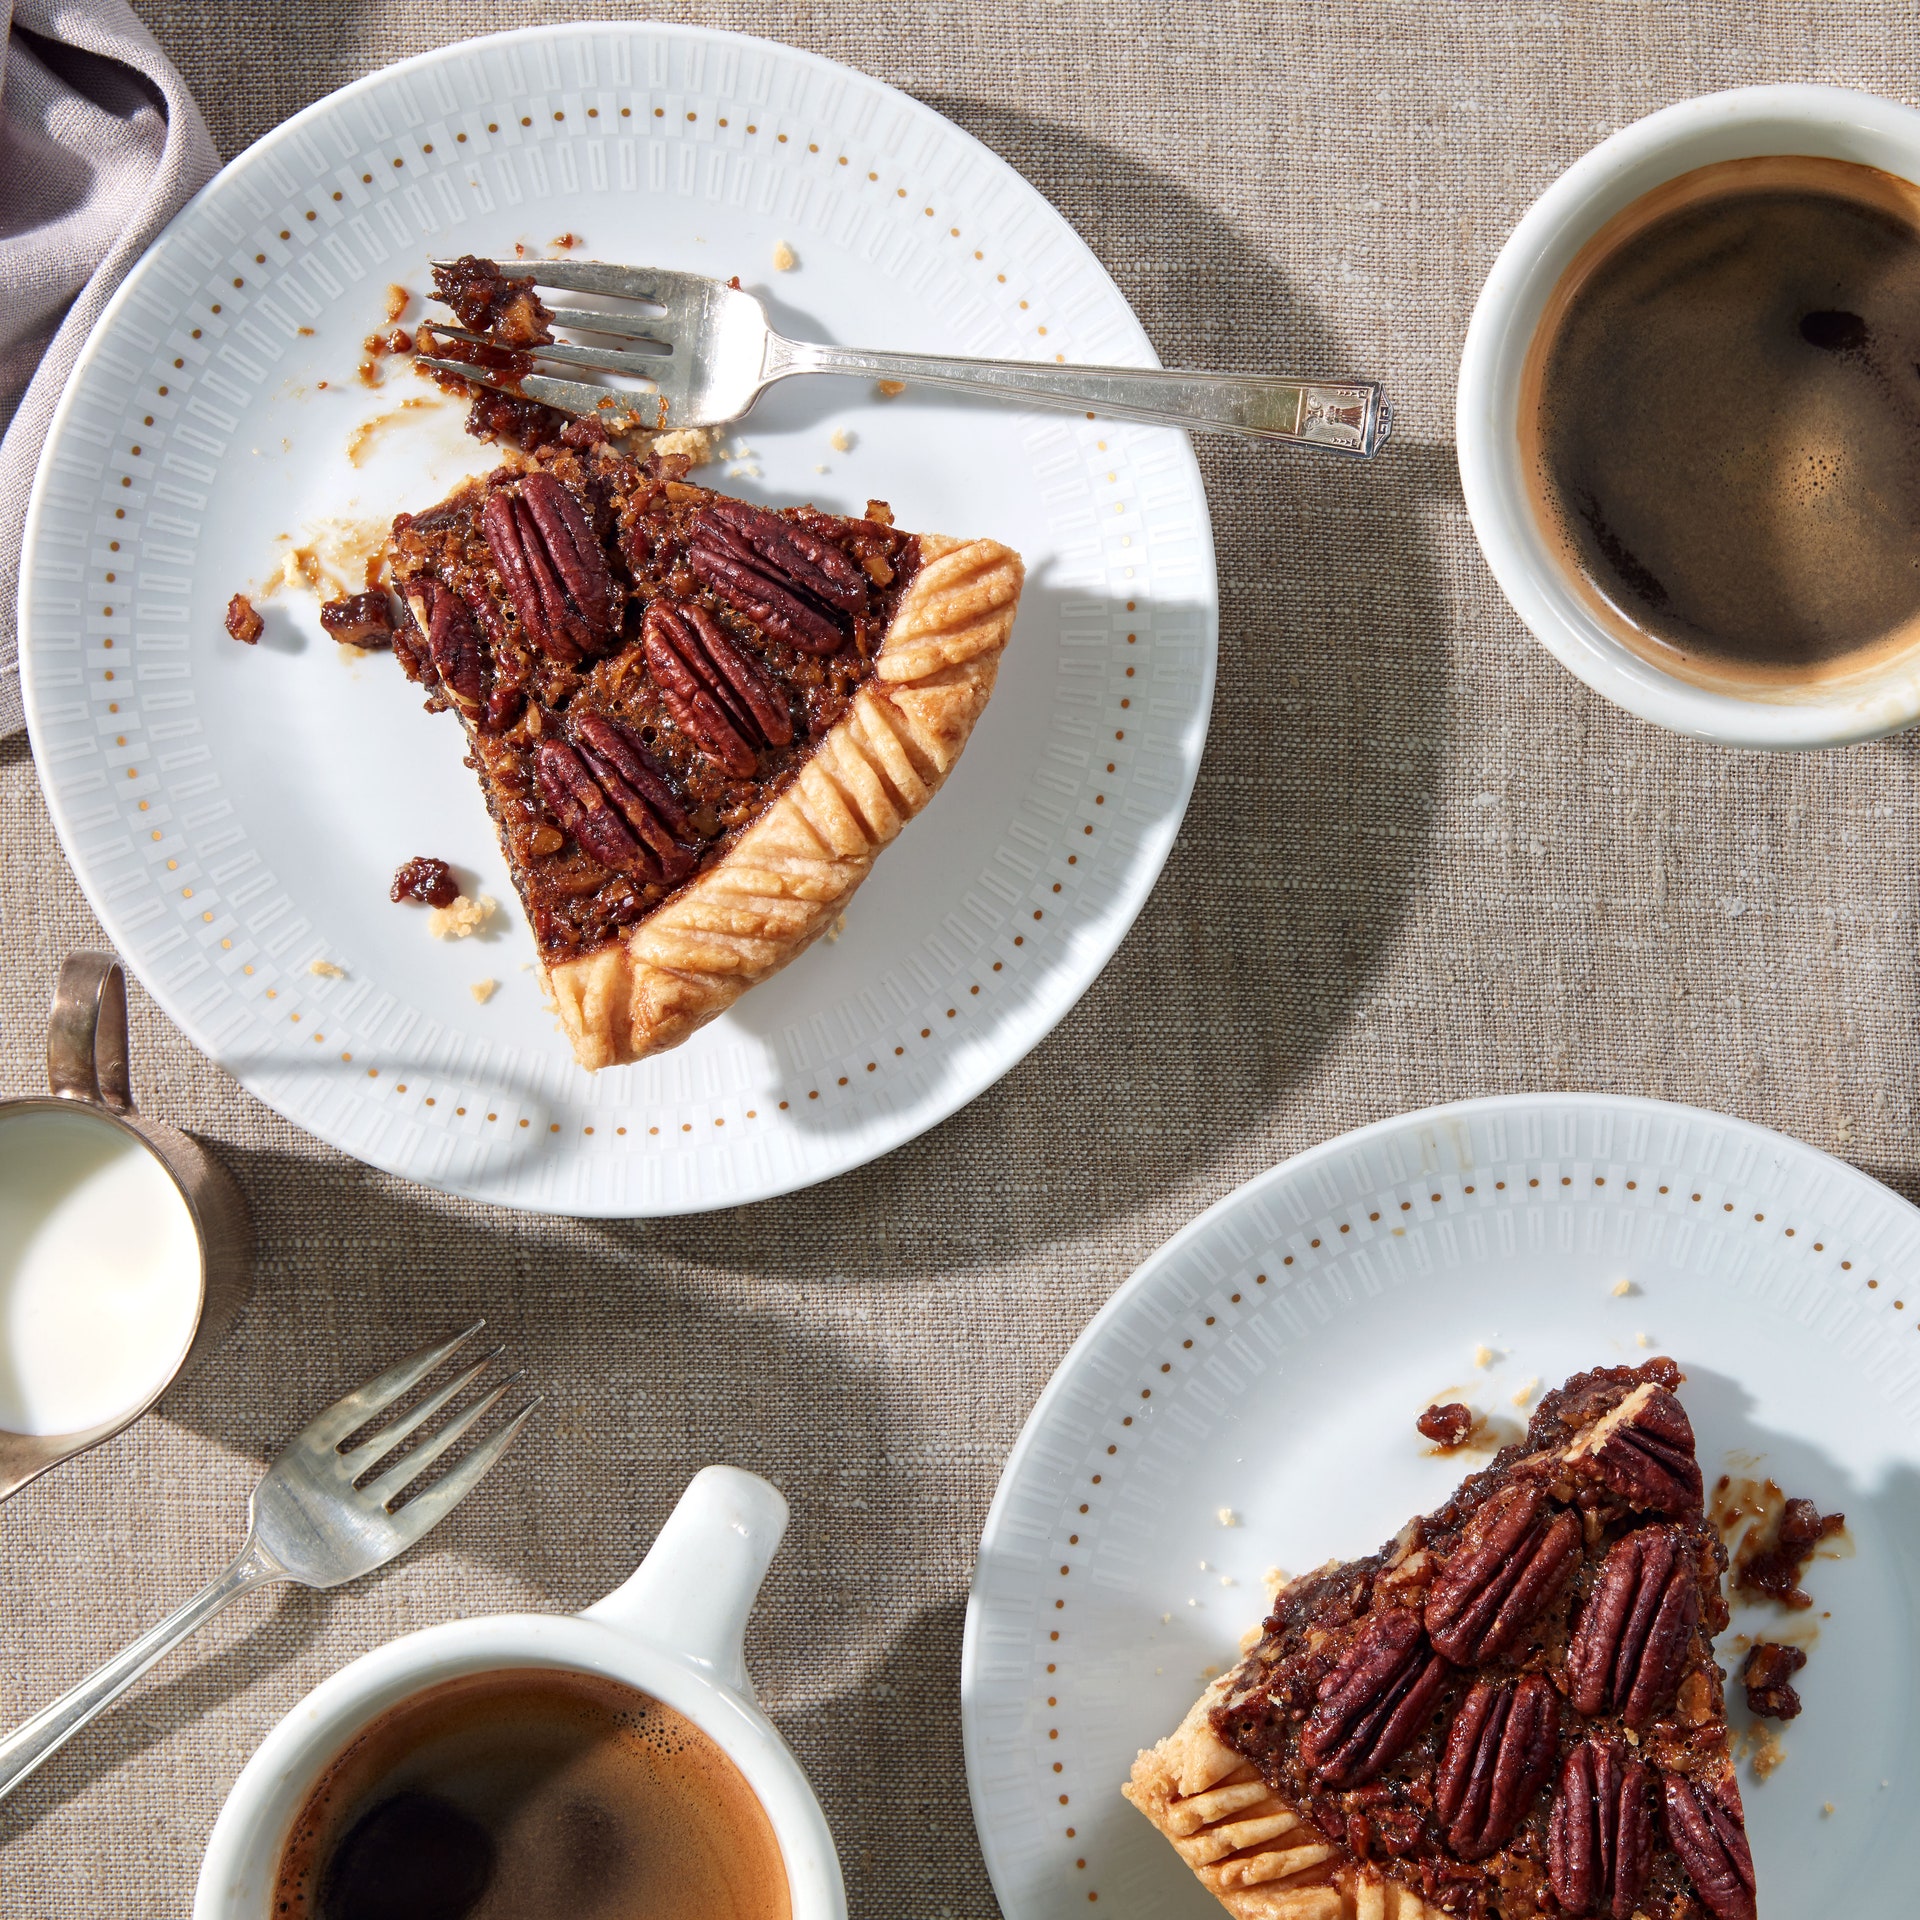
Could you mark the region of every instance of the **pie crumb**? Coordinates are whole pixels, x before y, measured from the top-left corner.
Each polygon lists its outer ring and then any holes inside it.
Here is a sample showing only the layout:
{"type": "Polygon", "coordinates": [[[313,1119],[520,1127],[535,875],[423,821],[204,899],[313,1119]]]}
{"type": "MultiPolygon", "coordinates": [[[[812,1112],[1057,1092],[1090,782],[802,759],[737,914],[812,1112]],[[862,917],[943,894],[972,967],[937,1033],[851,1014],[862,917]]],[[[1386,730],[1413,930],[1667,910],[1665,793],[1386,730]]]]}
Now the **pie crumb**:
{"type": "Polygon", "coordinates": [[[389,323],[399,320],[405,312],[412,298],[408,290],[396,284],[391,284],[386,288],[385,303],[385,316],[389,323]]]}
{"type": "Polygon", "coordinates": [[[1494,1351],[1482,1342],[1476,1345],[1473,1356],[1474,1366],[1484,1369],[1492,1365],[1496,1357],[1494,1351]]]}
{"type": "Polygon", "coordinates": [[[1772,1729],[1756,1722],[1735,1740],[1735,1745],[1749,1761],[1756,1779],[1765,1781],[1786,1759],[1785,1745],[1772,1729]]]}
{"type": "Polygon", "coordinates": [[[346,978],[346,969],[331,961],[323,958],[315,958],[309,963],[308,972],[315,976],[325,978],[346,978]]]}
{"type": "Polygon", "coordinates": [[[829,470],[825,463],[816,463],[813,470],[818,474],[826,474],[829,470]]]}
{"type": "Polygon", "coordinates": [[[780,240],[775,245],[772,256],[772,263],[776,270],[783,272],[792,271],[799,264],[797,255],[786,240],[780,240]]]}
{"type": "Polygon", "coordinates": [[[837,916],[835,920],[827,931],[824,937],[828,944],[836,943],[846,929],[847,917],[844,912],[837,916]]]}
{"type": "Polygon", "coordinates": [[[483,895],[475,901],[460,893],[447,907],[429,909],[428,930],[433,937],[440,939],[455,939],[467,937],[478,931],[495,912],[497,903],[489,896],[483,895]]]}
{"type": "Polygon", "coordinates": [[[1834,1804],[1830,1801],[1823,1803],[1821,1811],[1823,1817],[1831,1817],[1835,1811],[1834,1804]]]}
{"type": "Polygon", "coordinates": [[[1650,1343],[1649,1337],[1644,1331],[1636,1334],[1635,1339],[1637,1347],[1644,1349],[1649,1347],[1650,1343]]]}
{"type": "Polygon", "coordinates": [[[876,392],[881,399],[892,399],[905,391],[906,383],[902,381],[882,379],[876,383],[876,392]]]}
{"type": "Polygon", "coordinates": [[[1263,1586],[1267,1589],[1270,1595],[1275,1594],[1289,1583],[1289,1576],[1283,1569],[1276,1567],[1268,1567],[1261,1576],[1263,1586]]]}
{"type": "Polygon", "coordinates": [[[664,455],[683,455],[692,459],[695,465],[706,464],[713,456],[714,451],[709,431],[701,427],[689,427],[658,435],[652,441],[653,451],[664,455]]]}
{"type": "Polygon", "coordinates": [[[1611,1290],[1614,1297],[1627,1297],[1633,1292],[1633,1283],[1628,1279],[1623,1277],[1615,1283],[1611,1290]]]}
{"type": "Polygon", "coordinates": [[[1537,1376],[1526,1382],[1512,1394],[1511,1401],[1517,1407],[1525,1407],[1537,1391],[1540,1383],[1537,1376]]]}
{"type": "Polygon", "coordinates": [[[1239,1525],[1239,1521],[1234,1509],[1224,1506],[1217,1510],[1216,1517],[1218,1524],[1224,1528],[1231,1528],[1239,1525]]]}
{"type": "Polygon", "coordinates": [[[838,427],[830,436],[829,443],[833,450],[843,453],[851,451],[854,444],[854,437],[845,427],[838,427]]]}
{"type": "Polygon", "coordinates": [[[485,1004],[496,990],[498,982],[491,978],[471,984],[469,991],[476,1003],[485,1004]]]}

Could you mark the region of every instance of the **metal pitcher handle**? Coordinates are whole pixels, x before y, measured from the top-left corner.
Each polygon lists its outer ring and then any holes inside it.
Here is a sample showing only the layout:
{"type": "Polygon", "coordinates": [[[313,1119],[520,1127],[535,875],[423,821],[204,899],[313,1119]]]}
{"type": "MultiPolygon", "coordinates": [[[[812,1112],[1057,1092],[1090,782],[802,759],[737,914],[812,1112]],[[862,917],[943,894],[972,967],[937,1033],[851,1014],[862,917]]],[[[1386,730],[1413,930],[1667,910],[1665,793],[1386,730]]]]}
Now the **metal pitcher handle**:
{"type": "Polygon", "coordinates": [[[58,978],[50,1008],[47,1047],[48,1083],[53,1095],[104,1107],[122,1114],[134,1113],[130,1082],[126,982],[120,963],[109,954],[80,951],[66,958],[58,978]]]}

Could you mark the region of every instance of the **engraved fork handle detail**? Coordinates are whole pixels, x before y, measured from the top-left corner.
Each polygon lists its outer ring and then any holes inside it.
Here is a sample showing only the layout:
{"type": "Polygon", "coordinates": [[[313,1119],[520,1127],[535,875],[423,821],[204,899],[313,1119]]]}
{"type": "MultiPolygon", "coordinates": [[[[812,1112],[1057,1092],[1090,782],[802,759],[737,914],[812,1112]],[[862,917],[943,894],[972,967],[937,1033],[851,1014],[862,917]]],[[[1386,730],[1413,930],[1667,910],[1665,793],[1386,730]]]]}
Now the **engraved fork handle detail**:
{"type": "Polygon", "coordinates": [[[238,1596],[251,1588],[290,1577],[259,1545],[251,1542],[219,1577],[89,1677],[0,1741],[0,1799],[7,1795],[168,1652],[238,1596]]]}
{"type": "Polygon", "coordinates": [[[769,380],[800,372],[847,374],[1018,397],[1035,406],[1180,427],[1223,431],[1263,441],[1290,442],[1365,459],[1388,438],[1392,415],[1379,384],[1362,381],[1330,382],[1251,374],[1107,367],[1049,366],[1043,363],[865,351],[791,340],[775,334],[768,341],[763,377],[769,380]]]}

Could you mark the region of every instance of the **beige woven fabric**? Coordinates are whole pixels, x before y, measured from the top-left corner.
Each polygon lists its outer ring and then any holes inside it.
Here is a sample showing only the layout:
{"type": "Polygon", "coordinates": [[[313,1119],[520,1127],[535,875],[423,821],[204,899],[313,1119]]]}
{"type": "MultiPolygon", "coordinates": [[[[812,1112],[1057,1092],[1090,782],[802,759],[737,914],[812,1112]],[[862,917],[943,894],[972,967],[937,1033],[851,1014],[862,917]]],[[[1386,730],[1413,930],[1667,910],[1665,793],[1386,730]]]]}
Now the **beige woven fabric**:
{"type": "MultiPolygon", "coordinates": [[[[1392,383],[1400,438],[1366,471],[1203,443],[1225,597],[1220,687],[1204,772],[1173,861],[1130,940],[1062,1030],[970,1110],[877,1165],[799,1198],[675,1224],[596,1226],[494,1214],[370,1174],[297,1133],[240,1093],[135,996],[141,1097],[221,1142],[254,1201],[263,1245],[257,1305],[230,1350],[153,1419],[0,1508],[0,1714],[14,1719],[122,1644],[226,1556],[256,1463],[322,1398],[418,1337],[485,1310],[552,1398],[510,1467],[422,1553],[336,1597],[252,1598],[162,1669],[0,1810],[0,1907],[11,1917],[183,1915],[210,1820],[246,1753],[305,1687],[403,1628],[501,1606],[576,1608],[625,1575],[695,1466],[730,1459],[776,1477],[796,1511],[749,1648],[770,1706],[822,1789],[861,1920],[992,1914],[965,1796],[956,1706],[960,1624],[974,1541],[1005,1450],[1069,1339],[1137,1261],[1200,1209],[1272,1161],[1357,1122],[1449,1097],[1556,1085],[1631,1090],[1697,1102],[1790,1129],[1915,1192],[1917,750],[1914,738],[1798,760],[1735,756],[1642,727],[1582,690],[1526,637],[1477,557],[1449,445],[1455,364],[1472,298],[1506,230],[1559,168],[1623,121],[1695,91],[1788,77],[1920,95],[1910,9],[1886,5],[1321,0],[979,0],[827,6],[792,1],[684,10],[814,47],[910,89],[989,142],[1063,208],[1114,272],[1167,360],[1365,369],[1392,383]]],[[[542,14],[499,2],[136,0],[229,154],[323,91],[426,45],[542,14]]],[[[0,1072],[11,1090],[36,1080],[42,1006],[61,953],[99,938],[52,840],[24,744],[0,747],[0,1072]]]]}

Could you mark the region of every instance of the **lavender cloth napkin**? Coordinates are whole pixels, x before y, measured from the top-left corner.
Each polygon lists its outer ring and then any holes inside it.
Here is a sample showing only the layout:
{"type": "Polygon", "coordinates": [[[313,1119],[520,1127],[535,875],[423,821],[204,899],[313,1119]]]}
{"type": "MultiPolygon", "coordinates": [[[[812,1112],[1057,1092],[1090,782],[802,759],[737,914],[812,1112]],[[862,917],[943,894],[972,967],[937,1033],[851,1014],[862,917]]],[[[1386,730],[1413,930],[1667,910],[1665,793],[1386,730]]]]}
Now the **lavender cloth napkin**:
{"type": "Polygon", "coordinates": [[[124,275],[178,208],[218,169],[219,159],[198,109],[181,78],[123,0],[0,0],[8,31],[0,101],[0,434],[0,738],[24,725],[18,674],[16,608],[22,528],[31,484],[51,415],[83,342],[124,275]]]}

